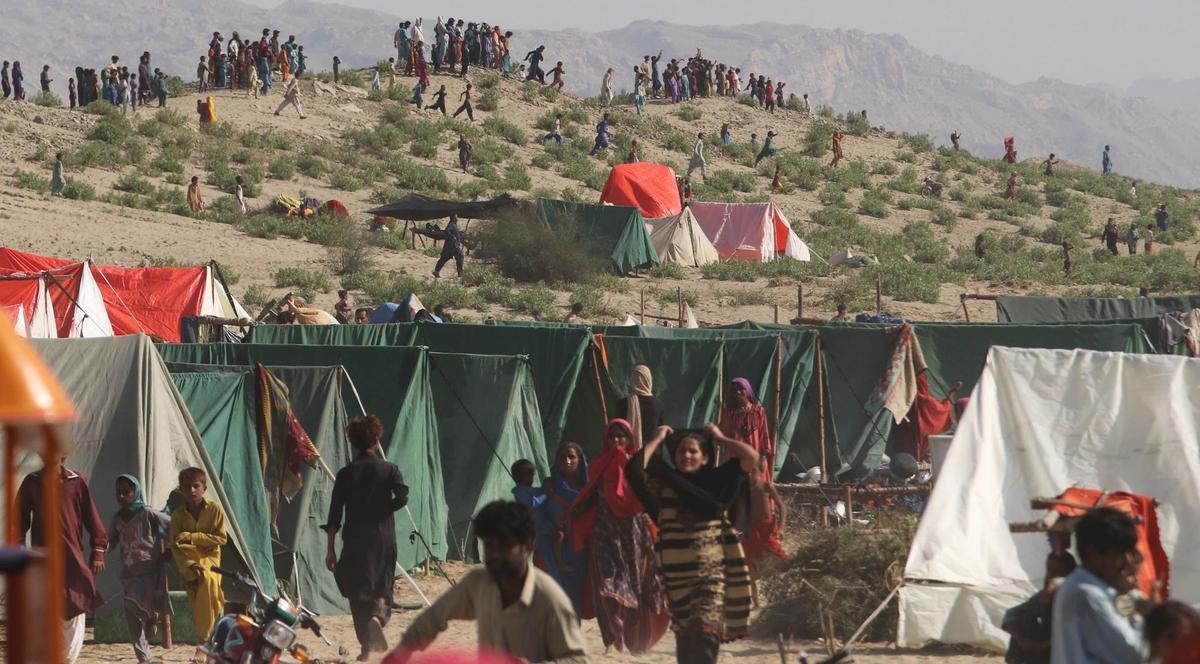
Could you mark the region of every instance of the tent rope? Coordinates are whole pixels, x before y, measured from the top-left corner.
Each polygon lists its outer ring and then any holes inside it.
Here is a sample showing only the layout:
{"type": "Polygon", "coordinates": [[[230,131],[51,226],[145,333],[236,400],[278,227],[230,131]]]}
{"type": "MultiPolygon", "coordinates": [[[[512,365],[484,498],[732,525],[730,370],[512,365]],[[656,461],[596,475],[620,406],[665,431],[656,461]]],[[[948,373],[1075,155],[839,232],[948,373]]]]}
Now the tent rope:
{"type": "MultiPolygon", "coordinates": [[[[93,273],[98,273],[115,295],[120,303],[129,314],[131,318],[138,326],[140,332],[144,334],[146,333],[145,329],[142,325],[133,311],[125,302],[118,291],[112,285],[104,274],[102,270],[93,270],[93,273]]],[[[94,266],[93,262],[90,257],[85,263],[90,270],[94,266]]]]}
{"type": "Polygon", "coordinates": [[[429,362],[439,374],[445,382],[449,390],[481,437],[489,446],[496,460],[499,461],[505,472],[512,478],[511,470],[508,465],[499,454],[495,444],[491,440],[485,433],[457,392],[453,387],[448,378],[435,363],[429,362]]]}

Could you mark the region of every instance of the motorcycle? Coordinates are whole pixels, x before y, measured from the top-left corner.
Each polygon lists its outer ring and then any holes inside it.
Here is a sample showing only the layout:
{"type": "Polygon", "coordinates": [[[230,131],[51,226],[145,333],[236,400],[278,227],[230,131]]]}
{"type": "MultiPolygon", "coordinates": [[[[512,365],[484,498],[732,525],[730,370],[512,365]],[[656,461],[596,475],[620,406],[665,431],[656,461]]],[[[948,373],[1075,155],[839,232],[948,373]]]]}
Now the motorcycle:
{"type": "Polygon", "coordinates": [[[213,571],[236,580],[251,590],[251,596],[244,614],[233,613],[222,616],[217,622],[206,642],[199,645],[192,660],[192,664],[277,664],[285,653],[300,662],[317,662],[306,646],[297,643],[297,630],[303,628],[311,631],[328,645],[333,645],[322,633],[313,613],[282,596],[274,598],[264,593],[253,579],[236,571],[214,567],[213,571]]]}

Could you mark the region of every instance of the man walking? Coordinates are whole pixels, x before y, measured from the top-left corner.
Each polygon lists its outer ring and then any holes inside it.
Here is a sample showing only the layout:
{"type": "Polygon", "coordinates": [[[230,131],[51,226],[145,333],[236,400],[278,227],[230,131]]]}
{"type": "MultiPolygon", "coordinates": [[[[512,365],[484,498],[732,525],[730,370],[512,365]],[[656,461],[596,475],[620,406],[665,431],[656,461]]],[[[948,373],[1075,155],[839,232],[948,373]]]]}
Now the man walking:
{"type": "Polygon", "coordinates": [[[1110,146],[1105,144],[1102,156],[1102,174],[1108,175],[1112,173],[1112,162],[1110,154],[1110,146]]]}
{"type": "Polygon", "coordinates": [[[284,89],[284,97],[274,114],[278,117],[289,104],[295,107],[301,120],[306,119],[301,102],[300,97],[299,83],[302,77],[299,73],[289,80],[284,89]]]}
{"type": "Polygon", "coordinates": [[[438,260],[432,273],[435,279],[440,277],[440,272],[444,265],[452,259],[455,261],[457,274],[461,276],[463,268],[463,255],[460,230],[458,226],[457,215],[452,213],[449,218],[445,233],[441,255],[438,260]]]}
{"type": "Polygon", "coordinates": [[[360,662],[369,659],[370,653],[387,651],[387,644],[382,630],[390,618],[393,599],[393,583],[397,557],[394,512],[407,506],[408,488],[399,469],[384,458],[381,446],[383,427],[379,417],[368,415],[351,419],[345,432],[357,454],[353,461],[338,472],[330,498],[329,516],[325,528],[327,535],[326,566],[335,576],[339,592],[349,601],[355,632],[361,647],[360,662]],[[336,552],[336,536],[340,532],[342,536],[341,555],[336,552]]]}
{"type": "Polygon", "coordinates": [[[686,177],[690,178],[693,171],[699,168],[705,182],[707,179],[706,162],[704,154],[704,146],[703,133],[699,132],[696,137],[696,141],[694,145],[693,152],[688,165],[686,177]]]}

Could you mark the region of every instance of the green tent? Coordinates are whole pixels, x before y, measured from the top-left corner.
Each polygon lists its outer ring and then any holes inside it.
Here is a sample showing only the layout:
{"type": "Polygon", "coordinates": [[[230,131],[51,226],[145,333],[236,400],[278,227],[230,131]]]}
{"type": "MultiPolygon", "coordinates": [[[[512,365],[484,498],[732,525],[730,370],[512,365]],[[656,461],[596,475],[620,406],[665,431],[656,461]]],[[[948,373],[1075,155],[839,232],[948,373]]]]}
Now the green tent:
{"type": "Polygon", "coordinates": [[[1041,296],[996,296],[997,320],[1002,323],[1049,323],[1156,318],[1162,314],[1178,311],[1189,311],[1200,307],[1200,295],[1124,298],[1068,298],[1041,296]]]}
{"type": "MultiPolygon", "coordinates": [[[[261,498],[264,490],[257,458],[257,436],[254,426],[258,401],[252,397],[255,389],[252,368],[170,364],[172,376],[197,422],[223,479],[227,473],[248,474],[243,468],[254,471],[254,481],[234,503],[249,502],[248,511],[261,514],[257,521],[264,532],[270,532],[265,503],[261,498]],[[236,457],[249,454],[241,466],[232,462],[236,457]],[[206,434],[204,422],[215,423],[210,435],[206,434]]],[[[276,577],[290,580],[293,591],[300,594],[306,607],[322,614],[346,614],[349,608],[324,565],[326,535],[320,528],[326,521],[333,481],[323,470],[304,467],[302,489],[292,502],[280,504],[273,564],[276,577]]],[[[344,435],[346,416],[341,399],[342,367],[269,367],[270,371],[287,385],[293,411],[318,450],[326,467],[336,469],[347,465],[353,456],[344,435]]]]}
{"type": "MultiPolygon", "coordinates": [[[[883,325],[828,325],[814,329],[819,332],[825,371],[828,422],[826,443],[829,469],[834,474],[857,475],[876,467],[892,428],[870,403],[875,388],[884,376],[893,352],[883,325]]],[[[928,378],[932,395],[941,399],[956,380],[963,382],[962,397],[969,394],[982,370],[989,350],[993,345],[1027,348],[1079,348],[1102,351],[1129,352],[1151,352],[1141,327],[1134,325],[971,325],[918,323],[914,327],[928,366],[928,378]]]]}
{"type": "MultiPolygon", "coordinates": [[[[231,491],[227,491],[187,408],[149,338],[140,334],[112,338],[31,340],[36,350],[52,369],[77,408],[78,418],[72,425],[74,443],[65,464],[87,476],[98,512],[106,524],[117,511],[114,489],[117,476],[130,473],[141,481],[147,506],[163,510],[171,492],[178,487],[178,472],[188,467],[204,468],[209,478],[208,497],[220,504],[225,513],[229,544],[223,552],[223,565],[245,568],[265,588],[274,588],[274,575],[268,564],[271,544],[268,534],[241,523],[231,491]]],[[[103,595],[110,597],[120,592],[119,565],[109,565],[96,581],[103,595]]],[[[18,477],[41,467],[41,463],[34,454],[19,457],[18,477]]],[[[227,583],[227,593],[239,590],[227,583]]]]}
{"type": "MultiPolygon", "coordinates": [[[[542,417],[545,441],[552,444],[560,440],[577,385],[584,367],[591,337],[588,329],[579,327],[539,328],[506,328],[488,325],[417,323],[328,326],[300,325],[256,326],[249,335],[254,344],[297,344],[298,349],[326,346],[423,346],[435,352],[496,355],[521,355],[528,356],[542,417]]],[[[325,355],[351,352],[326,348],[308,351],[325,355]]],[[[353,376],[358,374],[356,368],[346,365],[353,376]]],[[[370,363],[371,350],[362,351],[370,363]]]]}
{"type": "MultiPolygon", "coordinates": [[[[346,413],[356,416],[368,411],[379,416],[385,425],[385,451],[388,459],[399,467],[410,490],[409,507],[416,524],[437,557],[443,558],[447,550],[445,535],[447,529],[441,461],[438,446],[437,422],[430,385],[428,352],[424,349],[377,346],[303,346],[260,344],[159,344],[158,352],[171,363],[246,366],[261,363],[267,366],[342,366],[349,378],[342,387],[342,397],[346,413]]],[[[420,541],[410,541],[407,514],[397,514],[397,541],[399,562],[407,568],[429,557],[420,541]]],[[[330,465],[334,473],[340,468],[330,465]]]]}
{"type": "Polygon", "coordinates": [[[546,449],[528,357],[430,353],[430,378],[437,417],[445,485],[445,497],[449,512],[450,537],[455,541],[449,554],[468,560],[477,560],[469,532],[471,518],[487,503],[499,499],[511,500],[513,484],[509,469],[517,459],[529,459],[544,478],[549,472],[546,449]]]}
{"type": "Polygon", "coordinates": [[[650,267],[659,264],[658,255],[646,230],[644,220],[637,208],[631,207],[578,203],[549,199],[538,199],[535,208],[535,215],[540,222],[553,229],[573,230],[577,236],[589,242],[589,253],[610,259],[618,275],[627,275],[638,269],[650,267]]]}

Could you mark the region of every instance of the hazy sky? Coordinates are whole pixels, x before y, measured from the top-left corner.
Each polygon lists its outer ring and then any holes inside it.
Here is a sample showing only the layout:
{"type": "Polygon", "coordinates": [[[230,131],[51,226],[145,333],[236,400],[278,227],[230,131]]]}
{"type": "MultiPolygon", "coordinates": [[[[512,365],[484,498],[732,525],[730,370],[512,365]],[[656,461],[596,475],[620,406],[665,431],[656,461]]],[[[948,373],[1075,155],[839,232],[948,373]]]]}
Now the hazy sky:
{"type": "MultiPolygon", "coordinates": [[[[449,3],[401,3],[396,0],[340,0],[344,4],[397,13],[419,10],[429,18],[439,13],[475,18],[518,28],[578,28],[594,31],[619,28],[636,19],[660,19],[682,24],[739,24],[771,20],[815,26],[901,34],[918,48],[985,71],[1013,82],[1025,82],[1044,75],[1076,83],[1101,82],[1124,87],[1137,78],[1191,78],[1197,76],[1200,47],[1194,33],[1200,22],[1200,3],[1195,0],[1014,0],[1003,2],[980,0],[820,0],[700,0],[647,2],[643,0],[579,0],[502,3],[480,0],[459,0],[449,3]]],[[[262,6],[274,6],[281,0],[248,0],[262,6]]]]}

